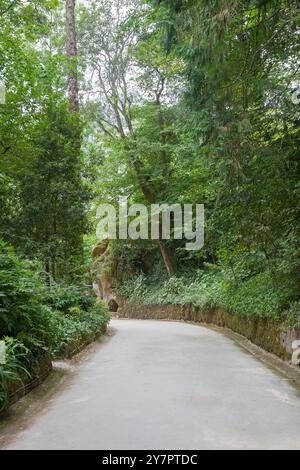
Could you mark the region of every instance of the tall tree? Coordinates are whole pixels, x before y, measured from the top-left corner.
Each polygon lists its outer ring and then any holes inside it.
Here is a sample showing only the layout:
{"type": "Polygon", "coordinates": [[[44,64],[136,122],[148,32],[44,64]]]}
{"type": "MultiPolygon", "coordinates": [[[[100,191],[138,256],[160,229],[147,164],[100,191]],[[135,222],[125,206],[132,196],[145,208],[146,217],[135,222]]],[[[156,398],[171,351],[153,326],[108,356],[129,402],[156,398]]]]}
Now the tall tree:
{"type": "MultiPolygon", "coordinates": [[[[89,69],[92,73],[99,96],[99,101],[95,100],[94,88],[91,90],[96,108],[94,116],[95,122],[108,141],[109,148],[118,142],[127,158],[127,165],[134,170],[135,185],[149,205],[163,203],[170,172],[166,124],[164,113],[168,114],[163,98],[166,93],[168,81],[164,71],[164,67],[152,61],[151,55],[145,57],[143,53],[136,54],[136,50],[140,28],[139,21],[142,22],[141,5],[137,0],[122,2],[115,0],[109,4],[104,0],[91,5],[82,16],[83,44],[89,69]],[[149,107],[145,106],[145,117],[151,114],[155,133],[154,142],[159,148],[147,154],[143,151],[144,144],[137,138],[138,121],[134,115],[137,108],[142,108],[145,100],[147,96],[149,107]],[[154,167],[156,167],[157,176],[154,176],[154,167]]],[[[160,222],[160,235],[157,243],[164,263],[169,275],[173,275],[175,271],[174,263],[168,246],[162,236],[162,227],[160,222]]],[[[89,83],[94,83],[92,78],[89,83]]]]}
{"type": "Polygon", "coordinates": [[[68,87],[69,105],[69,109],[71,113],[79,113],[79,96],[78,83],[77,60],[77,39],[76,35],[75,12],[76,0],[66,0],[66,24],[67,42],[66,47],[68,59],[68,87]]]}
{"type": "Polygon", "coordinates": [[[79,116],[77,112],[69,113],[65,91],[65,81],[63,75],[65,60],[62,60],[61,47],[65,47],[64,22],[60,26],[59,17],[60,11],[56,11],[57,3],[43,0],[37,0],[29,4],[18,1],[13,4],[7,0],[3,8],[0,0],[0,78],[7,84],[7,95],[6,104],[0,106],[0,237],[13,244],[19,252],[34,259],[41,261],[50,279],[74,278],[82,260],[83,233],[86,229],[85,209],[88,197],[83,184],[81,175],[82,163],[79,150],[79,116]]]}

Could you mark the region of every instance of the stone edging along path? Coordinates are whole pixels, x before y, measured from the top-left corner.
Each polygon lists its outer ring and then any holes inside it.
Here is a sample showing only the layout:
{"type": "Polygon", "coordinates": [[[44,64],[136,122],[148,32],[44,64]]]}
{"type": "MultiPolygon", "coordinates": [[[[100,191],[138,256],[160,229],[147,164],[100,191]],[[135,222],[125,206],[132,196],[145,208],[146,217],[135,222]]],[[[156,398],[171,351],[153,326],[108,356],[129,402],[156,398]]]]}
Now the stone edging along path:
{"type": "Polygon", "coordinates": [[[256,345],[284,360],[291,360],[292,354],[292,342],[300,338],[300,329],[290,328],[286,325],[274,322],[269,320],[257,318],[249,319],[236,315],[231,314],[221,309],[207,310],[203,310],[190,306],[183,306],[170,304],[162,305],[144,305],[134,304],[121,297],[116,298],[119,307],[116,315],[121,318],[144,319],[187,321],[227,328],[243,336],[256,345]]]}
{"type": "MultiPolygon", "coordinates": [[[[0,415],[4,413],[7,409],[21,398],[43,383],[44,380],[49,376],[53,369],[52,362],[52,357],[48,354],[44,354],[37,358],[36,363],[32,370],[30,371],[31,377],[23,376],[19,381],[7,383],[8,393],[9,399],[7,404],[4,409],[0,410],[0,415]]],[[[77,343],[70,343],[65,350],[63,356],[59,359],[70,359],[79,353],[89,345],[98,339],[107,332],[107,325],[104,325],[98,334],[93,334],[84,341],[77,343]]]]}
{"type": "Polygon", "coordinates": [[[7,381],[7,387],[9,400],[5,408],[0,411],[0,414],[4,413],[7,409],[10,406],[16,402],[32,390],[38,386],[48,377],[52,370],[52,365],[51,356],[48,354],[43,354],[36,358],[36,362],[35,363],[30,371],[31,377],[25,375],[17,381],[7,381]]]}

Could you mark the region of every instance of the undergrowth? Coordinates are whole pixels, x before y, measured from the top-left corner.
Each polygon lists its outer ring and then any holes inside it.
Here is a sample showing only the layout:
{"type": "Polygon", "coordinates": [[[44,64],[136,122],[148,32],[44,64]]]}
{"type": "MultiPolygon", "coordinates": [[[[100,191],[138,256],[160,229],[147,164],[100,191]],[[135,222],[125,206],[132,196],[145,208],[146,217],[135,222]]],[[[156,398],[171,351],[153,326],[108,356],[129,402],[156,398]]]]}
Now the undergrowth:
{"type": "Polygon", "coordinates": [[[30,380],[33,369],[40,357],[47,355],[52,358],[70,356],[81,349],[84,345],[94,340],[103,330],[109,320],[109,314],[105,305],[97,301],[93,296],[90,287],[86,285],[63,285],[55,283],[47,284],[44,274],[38,267],[27,261],[21,260],[10,246],[0,241],[0,341],[5,342],[5,363],[0,363],[0,411],[6,406],[9,400],[9,396],[13,383],[30,380]]]}
{"type": "Polygon", "coordinates": [[[235,314],[249,318],[252,317],[267,318],[277,321],[287,321],[292,326],[300,327],[300,301],[293,300],[293,287],[288,281],[284,282],[284,277],[278,285],[269,272],[262,272],[243,279],[237,279],[231,271],[212,267],[205,270],[196,270],[182,273],[159,282],[156,274],[148,276],[142,274],[123,283],[118,290],[118,294],[137,304],[175,304],[183,306],[192,305],[201,309],[207,309],[222,308],[235,314]]]}

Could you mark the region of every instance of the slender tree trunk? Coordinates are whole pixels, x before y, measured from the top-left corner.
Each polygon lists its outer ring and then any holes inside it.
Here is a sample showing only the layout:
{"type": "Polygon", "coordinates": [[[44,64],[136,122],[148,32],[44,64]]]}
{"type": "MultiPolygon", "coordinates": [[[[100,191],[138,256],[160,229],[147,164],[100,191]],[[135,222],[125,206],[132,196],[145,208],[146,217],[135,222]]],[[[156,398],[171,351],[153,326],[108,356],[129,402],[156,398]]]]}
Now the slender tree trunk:
{"type": "MultiPolygon", "coordinates": [[[[134,162],[134,166],[140,187],[145,197],[149,204],[157,204],[156,198],[153,193],[151,188],[149,187],[149,183],[142,174],[141,169],[141,164],[139,160],[135,158],[134,162]]],[[[175,274],[175,270],[171,255],[169,249],[165,243],[162,238],[162,226],[160,222],[159,231],[159,240],[157,240],[158,245],[160,249],[163,260],[168,273],[171,276],[175,274]]]]}
{"type": "MultiPolygon", "coordinates": [[[[74,159],[79,161],[81,148],[81,135],[79,97],[78,74],[78,62],[77,37],[75,15],[76,0],[65,0],[66,22],[66,51],[68,62],[68,74],[67,78],[68,88],[69,111],[74,117],[74,138],[73,142],[74,148],[74,159]]],[[[80,234],[81,237],[79,251],[81,260],[83,260],[83,234],[80,234]]]]}
{"type": "Polygon", "coordinates": [[[175,270],[171,256],[168,248],[165,243],[161,240],[158,241],[158,242],[163,260],[169,276],[173,276],[175,274],[175,270]]]}
{"type": "Polygon", "coordinates": [[[79,113],[79,93],[78,89],[77,66],[77,39],[76,35],[75,14],[75,10],[76,0],[66,0],[66,30],[67,40],[66,49],[68,60],[68,89],[69,105],[69,109],[71,113],[79,113]]]}

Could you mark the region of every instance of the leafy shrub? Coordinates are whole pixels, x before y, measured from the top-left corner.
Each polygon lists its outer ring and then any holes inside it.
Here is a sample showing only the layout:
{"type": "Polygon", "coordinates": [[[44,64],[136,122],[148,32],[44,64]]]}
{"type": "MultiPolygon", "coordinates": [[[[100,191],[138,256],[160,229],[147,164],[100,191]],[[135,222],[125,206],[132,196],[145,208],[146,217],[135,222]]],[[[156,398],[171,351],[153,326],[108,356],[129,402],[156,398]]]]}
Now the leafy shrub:
{"type": "Polygon", "coordinates": [[[92,341],[102,332],[103,328],[109,321],[109,314],[105,305],[101,303],[96,303],[96,299],[93,306],[89,311],[85,311],[77,307],[70,308],[68,313],[63,315],[59,312],[55,312],[51,317],[51,329],[52,333],[51,350],[55,357],[68,356],[72,355],[75,351],[80,349],[83,345],[92,341]]]}
{"type": "Polygon", "coordinates": [[[19,259],[12,248],[0,241],[0,339],[4,338],[7,345],[7,363],[0,366],[0,411],[8,401],[8,389],[11,384],[30,374],[42,353],[55,356],[69,356],[97,337],[109,320],[108,310],[104,304],[98,303],[86,286],[67,286],[56,284],[48,286],[43,282],[43,274],[32,267],[31,263],[19,259]]]}
{"type": "Polygon", "coordinates": [[[70,285],[68,286],[61,285],[57,283],[54,283],[50,286],[45,286],[43,290],[43,298],[45,303],[56,311],[60,311],[66,313],[72,308],[79,307],[85,310],[92,308],[94,304],[94,300],[87,286],[70,285]]]}
{"type": "Polygon", "coordinates": [[[291,326],[293,326],[299,329],[300,329],[300,301],[296,301],[291,304],[290,308],[286,313],[291,323],[291,326]]]}
{"type": "Polygon", "coordinates": [[[30,371],[29,373],[30,364],[32,357],[30,350],[24,346],[21,342],[13,338],[9,337],[5,337],[4,339],[6,346],[6,364],[0,364],[0,412],[7,405],[9,392],[8,390],[10,382],[11,383],[20,381],[20,377],[25,376],[30,377],[30,371]]]}
{"type": "Polygon", "coordinates": [[[41,340],[44,336],[48,328],[48,317],[43,310],[40,296],[41,288],[41,284],[36,273],[32,270],[32,266],[29,262],[20,260],[17,256],[12,248],[0,241],[0,338],[6,335],[17,337],[21,334],[27,335],[27,339],[35,340],[41,340]]]}
{"type": "Polygon", "coordinates": [[[280,283],[275,282],[273,273],[266,271],[250,276],[243,266],[243,271],[233,273],[230,269],[221,269],[217,267],[210,267],[210,269],[192,271],[188,273],[178,274],[159,284],[153,277],[142,275],[134,279],[128,280],[119,287],[118,293],[133,302],[139,304],[166,304],[189,305],[204,309],[217,308],[223,308],[235,314],[247,317],[255,316],[265,318],[272,318],[273,320],[286,319],[293,325],[300,324],[300,309],[299,302],[292,303],[293,287],[289,281],[289,277],[280,276],[280,283]]]}
{"type": "Polygon", "coordinates": [[[64,286],[56,283],[44,289],[44,299],[50,312],[49,320],[50,324],[48,332],[49,346],[51,351],[54,356],[60,356],[69,355],[85,344],[92,341],[101,331],[103,326],[107,324],[109,320],[109,316],[107,308],[104,304],[97,301],[91,294],[86,286],[64,286]]]}
{"type": "Polygon", "coordinates": [[[108,319],[104,306],[98,304],[87,287],[74,285],[66,286],[55,283],[50,286],[43,284],[41,275],[32,269],[31,263],[19,259],[12,248],[0,241],[0,338],[8,335],[18,338],[27,346],[32,348],[47,347],[51,349],[51,345],[55,343],[55,337],[61,335],[61,330],[64,321],[67,336],[73,329],[77,331],[79,323],[90,324],[92,329],[108,319]],[[60,322],[55,320],[60,317],[60,322]]]}

